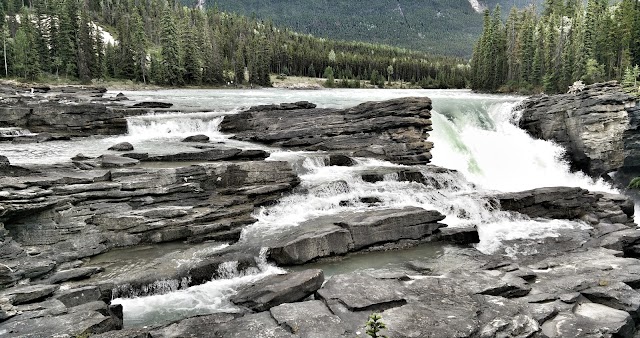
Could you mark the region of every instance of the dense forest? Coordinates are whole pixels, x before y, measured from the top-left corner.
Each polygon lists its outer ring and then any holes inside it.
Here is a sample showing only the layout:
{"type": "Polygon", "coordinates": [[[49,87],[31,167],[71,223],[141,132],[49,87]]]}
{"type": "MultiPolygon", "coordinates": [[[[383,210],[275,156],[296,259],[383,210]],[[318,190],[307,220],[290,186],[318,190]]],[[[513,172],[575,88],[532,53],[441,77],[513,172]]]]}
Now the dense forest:
{"type": "MultiPolygon", "coordinates": [[[[299,32],[327,38],[371,42],[445,55],[452,55],[467,58],[471,57],[473,44],[482,31],[482,13],[475,12],[469,0],[290,0],[206,0],[206,5],[212,7],[217,6],[220,10],[237,13],[262,19],[272,19],[276,25],[289,27],[299,32]]],[[[487,8],[492,8],[497,4],[522,7],[531,4],[540,4],[543,0],[479,0],[478,4],[487,8]]],[[[180,0],[186,5],[192,4],[195,0],[180,0]]]]}
{"type": "Polygon", "coordinates": [[[607,0],[589,0],[585,3],[581,0],[546,0],[542,12],[537,12],[532,6],[519,11],[513,7],[504,23],[499,5],[492,13],[485,11],[483,32],[475,47],[471,64],[472,70],[471,84],[474,89],[486,91],[508,91],[557,93],[564,92],[576,81],[580,80],[587,84],[615,79],[622,81],[626,88],[637,92],[640,60],[640,0],[625,0],[610,6],[607,0]]]}
{"type": "Polygon", "coordinates": [[[269,86],[270,82],[269,73],[329,78],[328,85],[359,86],[362,79],[383,87],[385,81],[401,80],[416,83],[426,88],[461,88],[468,85],[469,68],[464,60],[369,43],[334,41],[297,33],[285,28],[277,27],[271,22],[219,11],[216,7],[192,8],[182,6],[178,1],[152,0],[111,0],[107,1],[79,0],[2,0],[1,12],[2,48],[1,75],[33,81],[47,77],[79,80],[86,83],[94,79],[125,79],[168,86],[197,85],[215,86],[233,84],[269,86]]]}

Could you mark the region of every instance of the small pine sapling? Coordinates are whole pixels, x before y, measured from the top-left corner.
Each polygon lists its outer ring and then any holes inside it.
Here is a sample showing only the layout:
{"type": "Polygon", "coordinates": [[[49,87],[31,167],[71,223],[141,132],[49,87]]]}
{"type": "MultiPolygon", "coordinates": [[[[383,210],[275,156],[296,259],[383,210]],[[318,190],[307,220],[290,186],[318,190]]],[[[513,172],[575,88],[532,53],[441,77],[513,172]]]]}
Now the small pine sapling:
{"type": "Polygon", "coordinates": [[[389,338],[386,336],[379,333],[384,329],[386,329],[386,325],[382,322],[382,318],[380,314],[376,313],[372,313],[369,317],[369,319],[366,324],[366,333],[369,337],[374,338],[389,338]]]}

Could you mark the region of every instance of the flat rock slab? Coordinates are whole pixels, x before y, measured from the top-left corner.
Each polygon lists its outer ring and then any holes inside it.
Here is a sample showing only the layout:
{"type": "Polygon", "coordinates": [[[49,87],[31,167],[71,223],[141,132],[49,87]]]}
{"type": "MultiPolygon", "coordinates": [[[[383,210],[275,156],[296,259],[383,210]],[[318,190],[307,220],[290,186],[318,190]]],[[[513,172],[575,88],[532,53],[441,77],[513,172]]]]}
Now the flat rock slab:
{"type": "Polygon", "coordinates": [[[297,336],[312,338],[339,337],[346,335],[347,331],[340,318],[332,313],[322,301],[316,300],[296,303],[283,304],[270,309],[271,316],[275,319],[278,324],[297,336]]]}
{"type": "Polygon", "coordinates": [[[137,165],[140,161],[130,158],[111,155],[102,155],[99,161],[101,168],[116,168],[129,167],[137,165]]]}
{"type": "MultiPolygon", "coordinates": [[[[233,320],[243,315],[243,313],[217,313],[215,314],[195,317],[186,319],[179,322],[168,325],[162,328],[151,331],[150,336],[157,338],[171,338],[175,337],[192,338],[197,338],[212,334],[219,325],[233,320]]],[[[97,336],[103,338],[109,338],[112,336],[97,336]]],[[[131,337],[128,335],[126,336],[122,336],[122,338],[131,337]]],[[[137,332],[136,334],[141,334],[141,332],[137,332]]]]}
{"type": "Polygon", "coordinates": [[[86,287],[76,288],[62,291],[59,295],[55,296],[55,297],[68,307],[73,307],[87,303],[96,301],[100,300],[101,296],[101,292],[98,286],[87,286],[86,287]]]}
{"type": "Polygon", "coordinates": [[[252,284],[240,288],[236,294],[230,298],[233,303],[247,307],[255,311],[264,311],[270,308],[281,304],[299,301],[305,298],[319,289],[324,281],[324,275],[322,270],[313,269],[299,272],[295,272],[282,275],[274,275],[266,277],[252,284]]]}
{"type": "Polygon", "coordinates": [[[52,284],[56,284],[72,280],[76,280],[88,278],[93,275],[103,270],[102,268],[94,267],[85,267],[83,268],[78,268],[66,270],[59,271],[52,275],[47,281],[52,284]]]}
{"type": "Polygon", "coordinates": [[[120,329],[111,318],[94,311],[84,311],[52,316],[45,316],[37,319],[29,318],[22,320],[20,315],[14,317],[1,324],[0,328],[0,336],[17,337],[77,337],[84,334],[99,333],[120,329]]]}
{"type": "Polygon", "coordinates": [[[573,311],[560,313],[553,318],[542,325],[542,331],[547,337],[552,338],[587,337],[589,338],[618,337],[632,338],[636,332],[634,322],[628,313],[599,304],[593,303],[582,303],[575,307],[573,311]]]}
{"type": "Polygon", "coordinates": [[[242,338],[253,337],[276,338],[290,338],[297,337],[279,325],[270,314],[268,311],[255,314],[247,315],[232,321],[215,326],[212,331],[206,332],[200,332],[199,337],[224,338],[242,338]]]}
{"type": "Polygon", "coordinates": [[[0,293],[0,297],[4,298],[8,298],[12,304],[16,305],[30,302],[47,297],[53,294],[58,289],[58,285],[51,285],[41,284],[39,285],[33,285],[21,287],[16,287],[4,290],[0,293]]]}
{"type": "Polygon", "coordinates": [[[145,102],[140,102],[133,105],[132,106],[132,107],[137,108],[154,108],[165,109],[170,108],[174,105],[171,103],[162,102],[148,101],[143,101],[145,102]]]}

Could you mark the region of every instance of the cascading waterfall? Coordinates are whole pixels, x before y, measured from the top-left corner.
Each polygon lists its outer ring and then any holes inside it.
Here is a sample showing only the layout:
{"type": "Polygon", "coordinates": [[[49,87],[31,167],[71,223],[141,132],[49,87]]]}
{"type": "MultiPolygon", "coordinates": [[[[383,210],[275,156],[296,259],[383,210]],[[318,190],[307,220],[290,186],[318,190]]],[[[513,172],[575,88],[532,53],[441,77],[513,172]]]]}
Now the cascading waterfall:
{"type": "Polygon", "coordinates": [[[255,282],[269,275],[286,273],[285,271],[267,262],[266,255],[268,251],[264,247],[256,259],[257,267],[242,271],[238,271],[238,263],[233,261],[222,264],[217,270],[220,277],[207,283],[173,291],[144,297],[120,298],[112,300],[112,304],[122,304],[124,311],[124,324],[128,327],[146,325],[150,323],[167,323],[188,317],[217,312],[237,312],[242,311],[229,301],[229,297],[235,294],[238,287],[255,282]]]}
{"type": "MultiPolygon", "coordinates": [[[[128,137],[133,140],[141,140],[165,138],[182,138],[196,134],[204,134],[216,141],[222,141],[227,138],[220,133],[218,128],[224,117],[223,113],[219,112],[212,112],[208,113],[191,113],[187,114],[179,113],[170,113],[147,115],[127,119],[128,125],[128,137]]],[[[232,111],[227,113],[234,113],[237,111],[232,111]]]]}
{"type": "Polygon", "coordinates": [[[611,186],[601,180],[595,182],[589,177],[581,173],[571,173],[568,164],[562,160],[564,149],[553,142],[534,139],[516,126],[520,112],[515,109],[520,102],[507,102],[490,105],[486,111],[491,123],[482,120],[483,115],[473,111],[461,111],[449,116],[434,112],[432,118],[434,125],[430,140],[434,142],[435,146],[432,152],[434,164],[446,168],[458,170],[469,180],[486,189],[508,192],[527,190],[540,187],[559,186],[575,186],[595,191],[616,192],[611,186]]]}
{"type": "MultiPolygon", "coordinates": [[[[257,210],[254,215],[258,221],[243,230],[241,241],[259,243],[260,238],[278,233],[316,217],[347,211],[365,211],[371,208],[399,208],[415,206],[439,211],[447,216],[443,222],[452,227],[477,225],[481,241],[476,248],[482,252],[491,253],[500,249],[505,241],[523,238],[535,239],[556,236],[559,230],[570,228],[588,228],[584,223],[561,220],[533,220],[521,215],[495,210],[487,197],[498,191],[509,192],[548,186],[578,186],[592,190],[616,192],[602,181],[596,182],[578,173],[570,173],[568,165],[562,161],[563,149],[551,142],[533,139],[512,123],[518,119],[518,112],[513,112],[520,100],[512,98],[479,97],[466,98],[441,96],[434,98],[433,127],[430,139],[435,145],[432,164],[459,172],[435,171],[426,166],[407,167],[372,159],[357,159],[357,165],[352,167],[326,167],[327,156],[321,153],[274,151],[268,160],[285,160],[291,163],[301,180],[300,186],[291,194],[282,198],[278,204],[257,210]],[[396,171],[410,168],[420,170],[429,178],[428,186],[419,183],[399,181],[396,171]],[[382,181],[371,183],[362,179],[362,172],[387,172],[382,181]],[[376,201],[367,203],[363,198],[376,201]]],[[[234,311],[235,307],[227,300],[237,287],[283,270],[267,264],[265,260],[256,270],[239,272],[234,262],[223,263],[218,274],[225,277],[164,295],[114,300],[124,305],[126,323],[130,326],[169,321],[199,314],[223,311],[234,311]]],[[[199,133],[207,134],[215,140],[227,139],[216,130],[221,115],[205,114],[187,122],[181,116],[161,115],[130,118],[130,138],[140,140],[158,138],[171,139],[199,133]]],[[[505,251],[512,254],[518,248],[511,248],[505,251]]]]}

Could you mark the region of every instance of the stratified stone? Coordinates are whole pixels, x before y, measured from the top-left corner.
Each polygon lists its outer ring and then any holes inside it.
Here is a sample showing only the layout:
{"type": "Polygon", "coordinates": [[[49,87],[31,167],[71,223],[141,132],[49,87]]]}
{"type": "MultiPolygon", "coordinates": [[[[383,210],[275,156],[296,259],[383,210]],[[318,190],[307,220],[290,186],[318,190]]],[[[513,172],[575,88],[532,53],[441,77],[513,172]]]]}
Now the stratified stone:
{"type": "Polygon", "coordinates": [[[278,324],[297,336],[311,338],[340,337],[346,334],[347,330],[344,326],[340,318],[332,313],[322,301],[309,301],[296,303],[284,304],[274,307],[270,309],[271,316],[275,319],[278,324]]]}
{"type": "Polygon", "coordinates": [[[520,127],[536,138],[554,141],[567,150],[567,154],[573,169],[581,170],[595,177],[617,170],[623,167],[632,168],[640,166],[640,158],[637,151],[640,147],[638,140],[638,121],[640,117],[640,107],[634,97],[624,92],[616,82],[589,85],[581,92],[548,96],[535,96],[522,103],[523,115],[519,122],[520,127]]]}
{"type": "Polygon", "coordinates": [[[26,303],[45,298],[51,295],[58,289],[58,285],[37,284],[39,285],[35,285],[16,287],[7,289],[0,292],[0,297],[8,298],[13,305],[17,305],[26,303]]]}
{"type": "Polygon", "coordinates": [[[552,319],[545,322],[542,326],[542,333],[551,338],[559,338],[582,337],[594,338],[611,337],[632,338],[636,332],[634,322],[631,317],[627,312],[610,308],[603,305],[592,303],[582,303],[575,307],[574,312],[561,312],[552,319]]]}
{"type": "Polygon", "coordinates": [[[131,158],[111,155],[102,155],[100,161],[100,166],[103,168],[118,168],[134,166],[139,163],[139,161],[131,158]]]}
{"type": "Polygon", "coordinates": [[[314,109],[313,105],[301,104],[258,106],[237,114],[225,116],[220,127],[220,131],[234,134],[236,139],[267,144],[285,148],[314,151],[319,150],[328,152],[333,155],[343,155],[351,157],[370,157],[382,159],[397,163],[411,165],[428,163],[432,157],[430,151],[434,145],[426,140],[428,131],[432,130],[431,115],[431,100],[424,97],[395,99],[381,102],[368,102],[349,109],[314,109]]]}
{"type": "Polygon", "coordinates": [[[229,298],[233,303],[247,307],[255,311],[265,311],[272,307],[285,303],[300,301],[319,289],[324,281],[324,276],[322,270],[306,270],[299,272],[294,272],[282,275],[276,275],[268,276],[250,285],[242,287],[238,290],[237,294],[229,298]]]}

